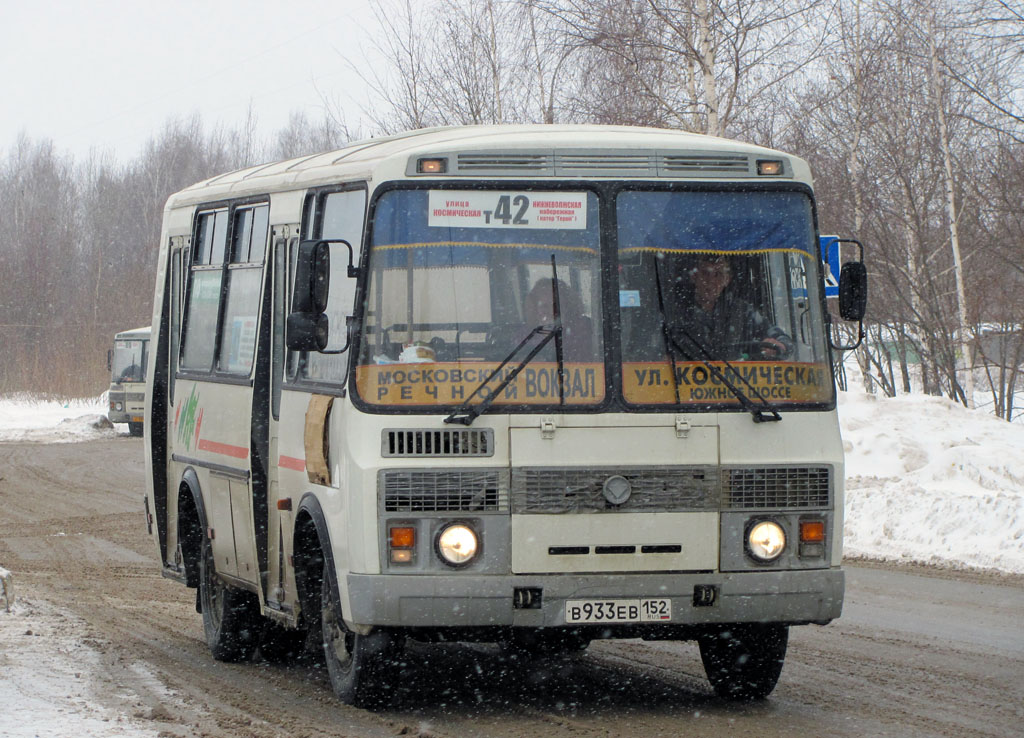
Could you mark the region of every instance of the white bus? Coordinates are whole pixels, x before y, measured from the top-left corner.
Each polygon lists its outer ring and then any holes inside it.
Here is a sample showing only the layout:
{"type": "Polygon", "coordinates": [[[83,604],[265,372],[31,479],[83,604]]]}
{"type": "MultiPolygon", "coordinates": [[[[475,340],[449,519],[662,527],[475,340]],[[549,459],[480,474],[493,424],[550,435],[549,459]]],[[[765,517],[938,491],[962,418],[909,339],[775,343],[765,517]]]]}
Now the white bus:
{"type": "Polygon", "coordinates": [[[111,374],[111,383],[108,393],[108,419],[113,423],[127,423],[131,436],[142,436],[145,401],[145,386],[150,336],[150,326],[117,333],[114,338],[114,347],[108,351],[107,367],[111,374]]]}
{"type": "MultiPolygon", "coordinates": [[[[841,551],[844,471],[811,176],[805,162],[792,155],[722,139],[654,129],[592,126],[500,126],[433,129],[355,143],[341,150],[224,174],[172,195],[165,209],[153,320],[156,342],[146,388],[147,515],[165,575],[195,589],[209,647],[216,659],[285,658],[307,644],[323,653],[335,694],[352,705],[380,705],[402,682],[399,656],[407,639],[498,642],[518,657],[576,652],[597,638],[697,639],[709,679],[717,693],[738,699],[764,698],[777,684],[791,625],[827,623],[840,615],[844,590],[841,551]]],[[[862,261],[847,265],[840,303],[843,318],[862,318],[867,286],[862,261]]]]}

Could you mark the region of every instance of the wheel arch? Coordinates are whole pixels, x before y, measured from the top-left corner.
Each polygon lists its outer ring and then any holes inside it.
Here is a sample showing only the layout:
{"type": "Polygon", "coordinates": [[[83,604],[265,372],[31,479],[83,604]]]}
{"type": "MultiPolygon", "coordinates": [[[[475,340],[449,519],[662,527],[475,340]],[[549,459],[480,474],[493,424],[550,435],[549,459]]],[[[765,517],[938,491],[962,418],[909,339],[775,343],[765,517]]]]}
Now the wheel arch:
{"type": "Polygon", "coordinates": [[[191,468],[186,469],[179,484],[177,506],[178,520],[177,529],[179,546],[181,550],[186,580],[186,586],[194,588],[199,586],[200,576],[200,563],[202,542],[208,527],[208,520],[201,492],[199,480],[195,470],[191,468]]]}
{"type": "Polygon", "coordinates": [[[322,574],[325,566],[331,581],[332,604],[342,612],[337,575],[327,520],[319,501],[314,493],[308,491],[301,499],[298,506],[293,533],[293,556],[296,584],[300,604],[304,611],[314,597],[319,599],[322,574]]]}

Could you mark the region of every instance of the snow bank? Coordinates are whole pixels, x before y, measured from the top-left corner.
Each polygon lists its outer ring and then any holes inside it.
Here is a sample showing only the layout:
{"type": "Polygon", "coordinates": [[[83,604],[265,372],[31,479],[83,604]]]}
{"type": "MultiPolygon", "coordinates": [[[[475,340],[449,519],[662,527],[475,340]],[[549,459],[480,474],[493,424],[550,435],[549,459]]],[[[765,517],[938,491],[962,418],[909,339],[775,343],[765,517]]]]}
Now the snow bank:
{"type": "Polygon", "coordinates": [[[107,398],[104,392],[100,397],[87,400],[77,400],[63,403],[20,397],[0,397],[0,442],[40,442],[51,443],[74,442],[127,434],[127,424],[111,424],[107,417],[107,398]]]}
{"type": "Polygon", "coordinates": [[[847,555],[995,569],[1024,574],[1024,425],[1004,422],[981,410],[969,410],[944,398],[911,395],[882,399],[856,390],[840,394],[839,409],[846,456],[846,521],[843,534],[847,555]]]}

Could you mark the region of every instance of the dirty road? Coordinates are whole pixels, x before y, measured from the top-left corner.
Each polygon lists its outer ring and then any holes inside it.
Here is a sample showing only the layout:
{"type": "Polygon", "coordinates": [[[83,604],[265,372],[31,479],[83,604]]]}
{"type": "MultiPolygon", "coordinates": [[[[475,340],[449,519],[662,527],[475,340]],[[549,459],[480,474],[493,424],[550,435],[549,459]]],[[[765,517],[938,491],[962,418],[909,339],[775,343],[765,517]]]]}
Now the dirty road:
{"type": "MultiPolygon", "coordinates": [[[[582,656],[517,668],[503,660],[496,648],[484,645],[411,645],[398,697],[385,711],[372,713],[341,705],[331,695],[324,670],[314,664],[282,666],[261,662],[233,666],[214,661],[203,643],[201,618],[194,610],[194,592],[160,577],[153,543],[146,535],[143,513],[143,441],[127,437],[68,444],[0,443],[0,562],[15,578],[21,618],[45,613],[30,635],[18,631],[16,638],[70,639],[97,654],[102,667],[89,682],[68,692],[101,705],[162,736],[498,736],[759,736],[1020,736],[1024,720],[1024,578],[861,563],[847,565],[847,596],[843,618],[825,627],[808,626],[792,630],[788,658],[778,688],[766,702],[736,706],[715,698],[706,682],[696,646],[690,643],[596,642],[582,656]]],[[[0,651],[0,676],[8,660],[28,651],[11,642],[0,651]]]]}

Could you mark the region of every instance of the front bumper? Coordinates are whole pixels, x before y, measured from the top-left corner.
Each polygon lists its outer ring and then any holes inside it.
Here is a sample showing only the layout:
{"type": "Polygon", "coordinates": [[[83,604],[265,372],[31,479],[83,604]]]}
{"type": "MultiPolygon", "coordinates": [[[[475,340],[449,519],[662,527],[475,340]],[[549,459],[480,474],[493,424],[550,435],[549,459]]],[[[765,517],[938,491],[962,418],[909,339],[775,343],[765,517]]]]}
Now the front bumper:
{"type": "Polygon", "coordinates": [[[632,630],[642,632],[645,627],[696,626],[724,623],[769,622],[793,624],[827,622],[840,616],[844,592],[844,572],[839,569],[710,573],[602,575],[512,575],[492,576],[470,575],[347,575],[348,619],[351,623],[370,626],[435,628],[546,627],[565,626],[565,601],[573,599],[625,599],[647,597],[672,598],[672,620],[668,623],[636,624],[632,630]],[[539,606],[530,609],[514,607],[514,592],[525,588],[542,591],[539,606]],[[696,604],[695,589],[706,591],[712,585],[716,594],[713,604],[696,604]]]}

